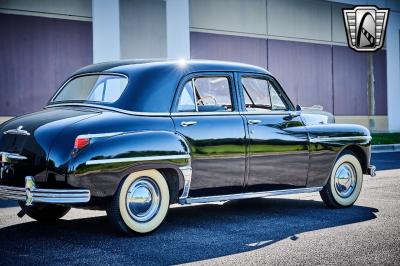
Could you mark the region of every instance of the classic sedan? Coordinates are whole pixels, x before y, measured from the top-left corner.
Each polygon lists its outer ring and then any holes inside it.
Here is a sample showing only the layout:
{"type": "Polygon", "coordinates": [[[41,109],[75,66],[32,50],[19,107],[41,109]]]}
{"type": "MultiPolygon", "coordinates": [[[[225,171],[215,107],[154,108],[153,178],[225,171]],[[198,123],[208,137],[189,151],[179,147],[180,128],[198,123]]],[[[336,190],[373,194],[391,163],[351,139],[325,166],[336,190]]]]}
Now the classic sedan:
{"type": "Polygon", "coordinates": [[[229,62],[196,60],[178,61],[171,60],[161,61],[130,60],[90,65],[77,71],[61,86],[42,111],[11,119],[0,126],[0,198],[20,201],[21,210],[19,216],[26,214],[39,221],[57,220],[66,214],[71,207],[106,210],[112,224],[120,231],[127,234],[144,234],[155,230],[163,221],[171,204],[190,204],[311,192],[319,192],[325,205],[335,208],[352,206],[361,192],[363,174],[374,175],[375,166],[370,165],[371,136],[369,130],[362,126],[336,124],[329,113],[302,110],[301,106],[294,106],[276,79],[265,69],[250,65],[229,62]]]}

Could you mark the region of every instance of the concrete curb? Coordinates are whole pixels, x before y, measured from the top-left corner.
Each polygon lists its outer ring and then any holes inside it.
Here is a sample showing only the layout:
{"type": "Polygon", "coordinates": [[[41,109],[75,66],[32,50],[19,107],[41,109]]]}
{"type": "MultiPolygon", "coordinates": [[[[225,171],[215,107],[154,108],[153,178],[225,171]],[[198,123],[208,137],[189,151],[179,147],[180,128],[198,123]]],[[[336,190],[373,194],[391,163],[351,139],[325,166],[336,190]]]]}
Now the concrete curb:
{"type": "Polygon", "coordinates": [[[384,145],[372,145],[372,153],[376,153],[393,152],[400,152],[400,144],[386,144],[384,145]]]}

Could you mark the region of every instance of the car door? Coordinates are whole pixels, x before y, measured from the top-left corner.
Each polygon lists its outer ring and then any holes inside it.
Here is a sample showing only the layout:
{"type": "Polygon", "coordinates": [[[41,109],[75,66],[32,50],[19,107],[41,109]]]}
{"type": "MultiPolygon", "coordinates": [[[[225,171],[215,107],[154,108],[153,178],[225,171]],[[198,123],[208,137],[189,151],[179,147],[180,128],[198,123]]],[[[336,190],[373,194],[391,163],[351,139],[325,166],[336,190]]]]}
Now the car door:
{"type": "Polygon", "coordinates": [[[189,144],[192,157],[192,177],[189,196],[193,197],[237,193],[243,191],[245,171],[245,134],[244,120],[237,110],[237,93],[235,89],[233,73],[202,73],[188,76],[181,82],[171,114],[177,132],[184,136],[189,144]]]}
{"type": "Polygon", "coordinates": [[[308,135],[304,124],[300,116],[300,112],[294,111],[293,106],[277,82],[271,76],[263,75],[251,75],[243,74],[238,76],[238,82],[240,89],[241,99],[244,100],[243,113],[247,126],[248,134],[248,160],[247,191],[257,191],[281,189],[305,186],[307,179],[309,160],[308,135]]]}

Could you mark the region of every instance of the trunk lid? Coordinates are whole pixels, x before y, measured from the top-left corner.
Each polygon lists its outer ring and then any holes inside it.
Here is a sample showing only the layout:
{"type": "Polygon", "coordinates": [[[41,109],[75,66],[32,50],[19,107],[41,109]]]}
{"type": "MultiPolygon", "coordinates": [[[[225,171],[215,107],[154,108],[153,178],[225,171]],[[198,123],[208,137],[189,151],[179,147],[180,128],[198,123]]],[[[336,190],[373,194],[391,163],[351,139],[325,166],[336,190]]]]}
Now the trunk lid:
{"type": "Polygon", "coordinates": [[[37,179],[45,181],[47,177],[48,156],[53,142],[57,136],[65,129],[75,123],[93,116],[98,113],[92,110],[82,109],[51,108],[38,112],[18,117],[8,121],[0,127],[0,151],[1,155],[0,182],[4,184],[23,186],[24,182],[25,176],[37,176],[37,179]]]}

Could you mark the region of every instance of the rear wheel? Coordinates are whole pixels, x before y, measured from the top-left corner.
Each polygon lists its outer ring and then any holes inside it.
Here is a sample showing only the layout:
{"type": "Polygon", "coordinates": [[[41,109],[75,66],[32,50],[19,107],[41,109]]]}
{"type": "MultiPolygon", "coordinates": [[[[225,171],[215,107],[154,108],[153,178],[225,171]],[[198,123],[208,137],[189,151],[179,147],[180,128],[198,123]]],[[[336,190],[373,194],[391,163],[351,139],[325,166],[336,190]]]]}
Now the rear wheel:
{"type": "Polygon", "coordinates": [[[329,179],[327,183],[324,187],[320,192],[321,197],[323,201],[328,207],[335,208],[347,207],[352,206],[357,199],[361,191],[363,180],[363,174],[361,165],[359,161],[352,152],[346,152],[339,157],[335,163],[333,168],[329,179]]]}
{"type": "MultiPolygon", "coordinates": [[[[72,207],[50,204],[43,204],[39,205],[35,205],[31,206],[27,209],[26,214],[33,219],[43,222],[50,222],[55,221],[61,218],[67,214],[71,208],[72,207]]],[[[19,202],[21,208],[25,208],[25,203],[21,202],[19,202]]]]}
{"type": "Polygon", "coordinates": [[[156,170],[146,170],[133,173],[126,177],[120,186],[107,210],[107,214],[114,226],[121,232],[128,234],[145,234],[154,231],[162,222],[166,216],[169,208],[170,196],[167,182],[162,174],[156,170]]]}

